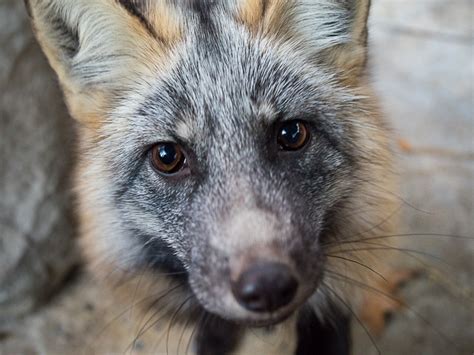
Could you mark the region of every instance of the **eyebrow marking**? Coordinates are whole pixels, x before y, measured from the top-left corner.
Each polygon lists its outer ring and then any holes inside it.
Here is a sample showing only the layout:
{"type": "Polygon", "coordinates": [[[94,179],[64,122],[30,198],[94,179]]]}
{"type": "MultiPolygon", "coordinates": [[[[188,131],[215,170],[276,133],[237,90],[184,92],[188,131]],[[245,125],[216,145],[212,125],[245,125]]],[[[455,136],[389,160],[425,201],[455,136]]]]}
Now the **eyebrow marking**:
{"type": "Polygon", "coordinates": [[[191,140],[193,138],[194,132],[194,127],[188,122],[183,121],[179,121],[176,126],[176,133],[180,139],[187,141],[191,140]]]}

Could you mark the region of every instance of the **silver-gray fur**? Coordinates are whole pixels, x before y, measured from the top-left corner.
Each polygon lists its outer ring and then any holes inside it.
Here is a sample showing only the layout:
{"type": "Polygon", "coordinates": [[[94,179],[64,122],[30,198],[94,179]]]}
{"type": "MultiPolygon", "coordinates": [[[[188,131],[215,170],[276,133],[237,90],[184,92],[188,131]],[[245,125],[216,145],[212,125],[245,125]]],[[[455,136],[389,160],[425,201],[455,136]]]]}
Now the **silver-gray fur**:
{"type": "MultiPolygon", "coordinates": [[[[164,44],[153,37],[134,43],[137,34],[129,35],[130,28],[117,21],[127,13],[122,8],[109,15],[107,10],[119,4],[103,0],[93,5],[85,0],[31,1],[32,14],[39,38],[62,82],[72,114],[81,122],[77,101],[102,118],[96,125],[82,127],[81,152],[85,154],[78,178],[82,212],[90,209],[87,227],[104,262],[111,260],[129,273],[145,268],[177,274],[170,279],[185,286],[181,301],[190,294],[195,304],[220,317],[247,324],[269,324],[286,318],[309,299],[319,313],[323,314],[329,298],[322,284],[327,261],[325,246],[378,220],[378,213],[367,215],[364,223],[353,219],[354,209],[381,204],[385,198],[370,190],[367,183],[383,183],[382,171],[389,168],[389,156],[384,125],[380,121],[366,92],[353,82],[364,82],[362,71],[349,83],[343,66],[354,50],[365,64],[366,23],[368,3],[344,0],[292,1],[286,13],[293,31],[266,36],[254,32],[234,18],[240,3],[234,2],[177,1],[168,3],[181,20],[179,40],[166,44],[166,61],[152,60],[164,44]],[[276,312],[256,314],[240,306],[231,292],[232,273],[259,259],[283,262],[292,268],[300,283],[294,302],[276,312]],[[158,142],[176,142],[184,148],[191,173],[183,177],[168,178],[156,173],[150,163],[150,148],[158,142]],[[275,139],[276,128],[283,121],[304,120],[310,128],[310,142],[301,152],[279,151],[275,139]],[[106,105],[94,95],[106,92],[106,105]],[[48,24],[48,18],[60,19],[55,26],[48,24]]],[[[146,15],[133,8],[132,16],[142,22],[146,15]]],[[[149,18],[147,27],[154,24],[149,18]]]]}

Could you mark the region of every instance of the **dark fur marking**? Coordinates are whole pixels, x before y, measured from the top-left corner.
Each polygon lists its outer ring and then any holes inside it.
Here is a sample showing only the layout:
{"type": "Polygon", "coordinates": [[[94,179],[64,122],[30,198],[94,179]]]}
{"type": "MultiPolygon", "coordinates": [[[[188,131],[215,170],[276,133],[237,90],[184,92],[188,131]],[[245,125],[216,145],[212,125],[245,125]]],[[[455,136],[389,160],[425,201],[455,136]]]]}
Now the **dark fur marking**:
{"type": "Polygon", "coordinates": [[[201,18],[207,19],[210,20],[210,14],[212,9],[215,4],[215,0],[195,0],[191,1],[191,6],[192,10],[199,14],[201,18]]]}
{"type": "Polygon", "coordinates": [[[187,281],[188,274],[186,268],[178,257],[174,253],[173,249],[165,242],[159,239],[155,239],[151,242],[152,236],[142,235],[137,231],[136,233],[143,243],[146,243],[144,253],[144,258],[147,265],[153,269],[169,274],[168,276],[178,281],[187,281]]]}
{"type": "MultiPolygon", "coordinates": [[[[52,4],[46,4],[42,6],[38,5],[38,16],[43,18],[39,20],[49,22],[52,32],[55,32],[55,36],[58,40],[57,46],[62,51],[62,55],[70,59],[76,55],[80,47],[79,35],[78,31],[67,24],[52,4]]],[[[33,21],[33,31],[36,31],[35,21],[30,0],[24,0],[25,7],[28,15],[33,21]]]]}
{"type": "Polygon", "coordinates": [[[58,34],[60,41],[59,45],[61,49],[68,58],[72,58],[76,55],[80,48],[80,42],[79,35],[77,30],[72,28],[66,23],[62,17],[54,11],[48,11],[48,16],[51,16],[50,21],[54,31],[58,34]]]}
{"type": "Polygon", "coordinates": [[[302,310],[299,317],[297,325],[298,342],[296,355],[349,355],[351,346],[350,335],[350,318],[344,315],[334,307],[330,311],[333,316],[332,321],[324,324],[319,320],[314,311],[308,308],[302,310]]]}
{"type": "Polygon", "coordinates": [[[201,324],[196,337],[196,351],[197,355],[223,355],[232,353],[238,344],[243,330],[237,325],[212,315],[206,313],[207,318],[201,324]]]}
{"type": "Polygon", "coordinates": [[[216,4],[216,0],[191,0],[190,4],[193,11],[198,14],[200,21],[201,25],[206,29],[211,31],[209,32],[214,32],[214,25],[212,19],[212,13],[213,9],[216,4]]]}
{"type": "Polygon", "coordinates": [[[127,12],[140,21],[140,22],[145,28],[154,38],[158,39],[162,42],[166,41],[162,38],[160,38],[151,24],[145,16],[146,7],[145,3],[139,0],[116,0],[118,4],[122,6],[127,12]]]}
{"type": "MultiPolygon", "coordinates": [[[[122,179],[116,179],[117,188],[114,193],[114,197],[116,202],[121,203],[123,199],[125,194],[129,191],[131,187],[133,187],[135,182],[139,178],[140,170],[143,164],[146,163],[149,158],[149,150],[143,154],[137,159],[131,161],[129,171],[126,172],[126,176],[122,179]]],[[[115,167],[117,172],[121,167],[115,167]]]]}

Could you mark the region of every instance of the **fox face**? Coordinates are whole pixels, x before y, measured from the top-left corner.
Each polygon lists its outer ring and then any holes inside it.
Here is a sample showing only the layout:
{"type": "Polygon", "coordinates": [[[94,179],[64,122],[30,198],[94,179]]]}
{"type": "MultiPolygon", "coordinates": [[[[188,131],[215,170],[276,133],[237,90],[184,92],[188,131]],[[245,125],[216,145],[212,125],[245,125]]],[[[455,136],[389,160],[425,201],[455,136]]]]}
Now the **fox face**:
{"type": "Polygon", "coordinates": [[[287,318],[305,304],[324,309],[324,299],[336,297],[343,291],[327,279],[328,271],[338,270],[337,260],[331,259],[331,251],[378,223],[379,231],[390,227],[380,219],[381,211],[390,207],[391,198],[376,186],[391,184],[389,140],[365,80],[368,1],[331,0],[297,1],[200,1],[30,0],[28,5],[38,39],[60,79],[71,114],[79,123],[79,163],[76,181],[84,252],[96,273],[118,272],[125,278],[147,273],[152,289],[179,286],[179,298],[220,317],[248,325],[269,325],[287,318]]]}

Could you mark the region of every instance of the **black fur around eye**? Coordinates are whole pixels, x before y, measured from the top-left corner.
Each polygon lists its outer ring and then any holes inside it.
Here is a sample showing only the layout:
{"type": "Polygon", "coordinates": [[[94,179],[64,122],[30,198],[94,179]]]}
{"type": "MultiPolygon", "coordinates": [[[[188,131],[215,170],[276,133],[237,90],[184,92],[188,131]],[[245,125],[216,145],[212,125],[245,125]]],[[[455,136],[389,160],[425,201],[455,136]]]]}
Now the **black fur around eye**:
{"type": "Polygon", "coordinates": [[[280,149],[289,151],[293,151],[298,150],[304,147],[308,141],[309,137],[309,130],[305,123],[297,120],[292,121],[284,122],[279,128],[277,135],[277,141],[280,149]]]}
{"type": "Polygon", "coordinates": [[[154,146],[151,151],[151,160],[152,164],[156,170],[163,174],[169,175],[174,174],[178,172],[184,167],[186,159],[184,154],[180,146],[174,143],[168,142],[159,143],[154,146]]]}

